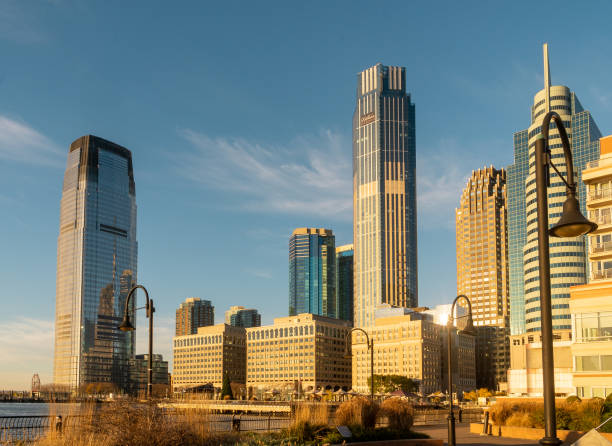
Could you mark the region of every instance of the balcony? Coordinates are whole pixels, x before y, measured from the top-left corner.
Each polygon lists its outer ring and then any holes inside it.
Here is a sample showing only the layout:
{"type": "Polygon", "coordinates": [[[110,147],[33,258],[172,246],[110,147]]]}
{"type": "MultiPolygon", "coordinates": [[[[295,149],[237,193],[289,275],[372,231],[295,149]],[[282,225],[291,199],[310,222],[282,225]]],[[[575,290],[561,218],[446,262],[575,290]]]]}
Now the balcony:
{"type": "Polygon", "coordinates": [[[598,229],[606,227],[612,224],[612,216],[608,215],[601,215],[597,217],[592,217],[588,219],[598,224],[598,229]]]}
{"type": "Polygon", "coordinates": [[[590,252],[591,256],[596,257],[608,255],[612,255],[612,241],[608,241],[610,242],[605,242],[596,244],[596,243],[590,245],[590,252]]]}
{"type": "Polygon", "coordinates": [[[612,268],[608,268],[610,269],[606,269],[597,271],[592,271],[591,274],[591,280],[601,280],[612,279],[612,268]]]}
{"type": "Polygon", "coordinates": [[[588,204],[593,206],[594,202],[598,202],[612,200],[612,189],[605,189],[607,190],[602,190],[597,192],[593,192],[588,194],[588,204]]]}

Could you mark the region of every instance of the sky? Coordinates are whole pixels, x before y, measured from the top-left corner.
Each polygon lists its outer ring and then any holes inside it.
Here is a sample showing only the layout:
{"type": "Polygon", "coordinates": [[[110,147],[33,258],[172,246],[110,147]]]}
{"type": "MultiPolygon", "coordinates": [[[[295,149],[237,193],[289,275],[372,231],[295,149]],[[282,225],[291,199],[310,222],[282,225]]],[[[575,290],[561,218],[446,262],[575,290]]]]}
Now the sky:
{"type": "MultiPolygon", "coordinates": [[[[41,0],[35,1],[3,0],[0,4],[0,277],[0,389],[26,389],[35,371],[45,384],[52,380],[53,333],[57,244],[62,179],[70,142],[85,134],[95,134],[132,150],[138,209],[139,279],[155,301],[155,350],[170,361],[175,308],[188,296],[212,299],[218,323],[231,304],[259,308],[264,325],[288,313],[288,238],[294,228],[308,226],[332,228],[338,245],[352,242],[352,125],[357,73],[379,62],[406,67],[407,85],[416,109],[419,269],[419,304],[429,306],[451,302],[456,293],[454,211],[470,171],[486,166],[505,167],[513,161],[513,132],[528,128],[533,95],[543,87],[542,44],[548,41],[552,83],[566,85],[576,92],[605,135],[612,133],[612,32],[609,26],[612,3],[607,1],[545,3],[524,1],[316,1],[202,2],[41,0]]],[[[141,314],[137,334],[137,353],[145,352],[145,318],[141,314]]]]}

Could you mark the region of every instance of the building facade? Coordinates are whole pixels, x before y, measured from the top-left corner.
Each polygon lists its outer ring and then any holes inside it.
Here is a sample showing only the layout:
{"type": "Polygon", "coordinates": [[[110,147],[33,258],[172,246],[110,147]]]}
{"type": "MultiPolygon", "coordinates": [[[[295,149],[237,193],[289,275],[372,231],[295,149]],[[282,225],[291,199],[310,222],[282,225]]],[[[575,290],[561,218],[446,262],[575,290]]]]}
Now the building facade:
{"type": "MultiPolygon", "coordinates": [[[[511,361],[508,373],[508,396],[543,397],[543,387],[542,350],[541,333],[535,332],[510,336],[511,361]]],[[[571,331],[564,331],[553,333],[554,380],[556,396],[566,397],[574,393],[572,380],[571,331]]]]}
{"type": "Polygon", "coordinates": [[[354,285],[353,274],[354,274],[353,263],[354,255],[353,244],[336,247],[336,298],[338,313],[336,317],[353,323],[354,311],[353,298],[354,285]]]}
{"type": "Polygon", "coordinates": [[[289,241],[289,315],[294,315],[302,313],[308,313],[337,318],[335,282],[335,269],[336,265],[335,254],[335,237],[331,229],[315,228],[298,228],[293,231],[289,241]]]}
{"type": "Polygon", "coordinates": [[[509,340],[509,299],[506,187],[506,173],[504,169],[499,170],[491,167],[473,171],[462,194],[456,215],[457,293],[466,295],[472,303],[473,317],[477,335],[476,342],[476,384],[479,388],[498,389],[506,382],[510,359],[509,340]]]}
{"type": "MultiPolygon", "coordinates": [[[[508,190],[510,195],[508,220],[510,247],[509,251],[511,327],[514,334],[540,331],[539,280],[539,270],[537,252],[537,218],[535,176],[535,141],[541,132],[542,120],[547,112],[554,111],[561,116],[570,138],[577,183],[580,184],[582,171],[588,162],[598,158],[600,133],[589,112],[582,107],[575,93],[565,86],[551,85],[548,64],[547,45],[544,49],[544,89],[536,93],[531,111],[531,124],[528,129],[515,134],[515,164],[509,167],[508,190]],[[524,199],[520,196],[513,196],[524,192],[524,199]]],[[[553,330],[571,330],[571,323],[569,308],[569,287],[587,282],[587,274],[585,236],[571,239],[552,239],[550,245],[553,330]]],[[[548,192],[549,219],[553,224],[560,217],[565,199],[565,185],[556,174],[551,173],[551,182],[548,192]]],[[[553,122],[550,129],[549,140],[552,159],[562,174],[566,176],[563,150],[558,132],[553,122]]],[[[587,196],[583,187],[578,187],[578,199],[584,213],[587,196]]]]}
{"type": "Polygon", "coordinates": [[[186,299],[179,307],[176,311],[176,319],[175,336],[181,336],[198,333],[198,327],[202,327],[214,325],[214,307],[210,300],[203,300],[196,297],[192,297],[186,299]]]}
{"type": "MultiPolygon", "coordinates": [[[[441,368],[442,352],[441,337],[441,332],[444,328],[434,323],[431,315],[404,308],[393,308],[389,306],[378,309],[375,319],[375,325],[369,328],[368,332],[374,343],[374,375],[402,375],[419,382],[420,393],[427,394],[440,390],[442,383],[441,368]]],[[[370,352],[364,335],[358,331],[352,333],[352,385],[354,390],[365,393],[369,392],[369,380],[371,371],[370,352]]]]}
{"type": "MultiPolygon", "coordinates": [[[[147,390],[148,378],[148,354],[140,354],[129,360],[130,380],[130,394],[137,395],[145,394],[147,390]]],[[[169,385],[168,362],[163,360],[163,356],[159,354],[153,354],[153,363],[152,384],[157,385],[169,385]]]]}
{"type": "Polygon", "coordinates": [[[590,284],[572,287],[570,291],[570,310],[572,318],[572,342],[571,349],[573,361],[573,386],[577,395],[582,398],[600,397],[605,398],[612,393],[612,172],[612,135],[600,139],[600,159],[589,164],[582,174],[582,178],[587,187],[587,200],[588,218],[598,224],[597,230],[588,235],[590,284]]]}
{"type": "Polygon", "coordinates": [[[246,377],[246,337],[245,328],[230,326],[226,324],[219,324],[211,326],[199,327],[196,334],[181,335],[173,338],[173,392],[190,389],[211,383],[215,387],[221,387],[225,374],[229,375],[230,381],[235,383],[244,384],[246,377]]]}
{"type": "Polygon", "coordinates": [[[400,307],[418,307],[417,275],[416,177],[415,172],[416,153],[415,142],[415,107],[406,91],[406,79],[405,68],[378,64],[358,74],[356,104],[353,119],[354,277],[354,324],[358,327],[369,327],[374,325],[374,314],[378,305],[384,303],[400,307]]]}
{"type": "Polygon", "coordinates": [[[346,339],[350,329],[350,322],[337,319],[304,313],[298,315],[274,319],[273,325],[259,327],[247,328],[247,386],[259,391],[270,390],[294,389],[299,392],[311,390],[349,388],[351,384],[351,376],[350,359],[345,358],[346,339]]]}
{"type": "MultiPolygon", "coordinates": [[[[111,383],[123,390],[127,388],[129,380],[128,360],[134,355],[135,332],[122,332],[116,329],[122,320],[126,297],[131,287],[137,283],[137,256],[135,187],[131,153],[128,149],[98,137],[87,135],[76,140],[70,145],[61,198],[57,261],[54,371],[54,383],[68,386],[73,391],[92,383],[111,383]]],[[[130,309],[135,309],[135,298],[130,309]]]]}
{"type": "Polygon", "coordinates": [[[225,323],[228,325],[242,327],[256,327],[261,326],[261,316],[256,309],[247,309],[242,306],[231,306],[229,310],[225,314],[225,323]]]}

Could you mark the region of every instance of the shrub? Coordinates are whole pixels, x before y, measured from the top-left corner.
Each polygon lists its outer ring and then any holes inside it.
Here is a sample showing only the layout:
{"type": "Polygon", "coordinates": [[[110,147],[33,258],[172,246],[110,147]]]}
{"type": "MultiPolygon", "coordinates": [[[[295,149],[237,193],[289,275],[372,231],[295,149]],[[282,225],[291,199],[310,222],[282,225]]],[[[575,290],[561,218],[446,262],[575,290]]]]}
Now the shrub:
{"type": "Polygon", "coordinates": [[[499,425],[504,425],[507,419],[512,415],[515,410],[512,405],[507,402],[503,402],[493,405],[490,409],[490,414],[491,420],[494,424],[499,425]]]}
{"type": "Polygon", "coordinates": [[[568,404],[579,403],[582,401],[578,396],[574,395],[567,397],[565,401],[568,404]]]}
{"type": "Polygon", "coordinates": [[[410,403],[399,398],[389,398],[383,402],[380,408],[383,416],[387,417],[390,428],[402,431],[407,431],[412,427],[414,418],[414,411],[412,406],[410,403]]]}
{"type": "Polygon", "coordinates": [[[532,427],[532,422],[530,414],[525,412],[514,412],[506,419],[505,424],[506,426],[527,427],[532,427]]]}
{"type": "Polygon", "coordinates": [[[378,404],[364,397],[356,397],[348,401],[342,403],[338,408],[336,412],[337,425],[346,425],[350,426],[355,425],[360,425],[367,429],[370,428],[374,428],[379,408],[378,404]]]}
{"type": "Polygon", "coordinates": [[[569,411],[566,407],[556,407],[555,413],[556,419],[556,423],[557,429],[565,430],[570,429],[570,424],[572,424],[572,418],[569,411]]]}

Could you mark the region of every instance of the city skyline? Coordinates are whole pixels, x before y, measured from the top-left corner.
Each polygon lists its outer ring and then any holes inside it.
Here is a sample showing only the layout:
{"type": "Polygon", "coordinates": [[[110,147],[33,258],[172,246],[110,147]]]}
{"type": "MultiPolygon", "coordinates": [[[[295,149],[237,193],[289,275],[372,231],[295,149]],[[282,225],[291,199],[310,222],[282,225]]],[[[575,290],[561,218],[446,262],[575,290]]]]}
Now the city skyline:
{"type": "MultiPolygon", "coordinates": [[[[10,255],[2,256],[2,269],[8,280],[2,294],[2,334],[11,339],[0,352],[11,359],[0,373],[0,384],[24,388],[35,371],[46,384],[52,375],[54,295],[61,178],[65,163],[65,147],[78,135],[92,133],[132,149],[139,192],[139,281],[149,289],[157,305],[155,351],[170,361],[175,308],[186,295],[210,299],[222,314],[231,304],[258,308],[266,324],[286,313],[286,241],[293,227],[305,226],[333,228],[337,245],[351,243],[351,124],[355,74],[378,62],[407,66],[408,87],[417,105],[417,191],[419,203],[419,304],[430,306],[451,301],[455,294],[453,213],[467,175],[484,164],[504,167],[512,162],[512,134],[524,128],[528,104],[541,88],[541,43],[550,42],[556,84],[571,86],[596,118],[604,135],[612,133],[612,100],[608,78],[612,63],[605,56],[610,38],[604,18],[611,5],[601,3],[596,12],[578,11],[571,17],[531,4],[529,18],[523,10],[482,5],[462,8],[448,3],[450,19],[437,31],[426,25],[440,19],[435,8],[399,5],[404,13],[389,18],[383,10],[360,15],[358,7],[346,4],[291,11],[280,5],[255,28],[249,17],[258,13],[248,5],[234,23],[223,6],[200,11],[193,4],[169,17],[155,4],[142,18],[140,9],[102,10],[92,5],[73,8],[60,1],[36,7],[8,1],[0,15],[0,45],[7,62],[0,73],[3,100],[0,109],[0,204],[7,218],[2,222],[2,244],[10,255]],[[588,33],[570,36],[537,27],[539,14],[559,24],[588,23],[588,33]],[[362,34],[355,25],[370,23],[373,15],[387,23],[380,36],[388,45],[362,34]],[[116,25],[92,36],[85,23],[93,17],[116,25]],[[406,14],[418,18],[410,29],[405,28],[406,14]],[[158,36],[142,27],[169,30],[158,36]],[[246,33],[256,38],[243,50],[246,33]],[[453,122],[442,123],[441,114],[454,116],[453,122]],[[281,34],[288,35],[285,45],[278,42],[281,34]]],[[[136,354],[145,352],[146,332],[139,317],[136,354]]]]}

